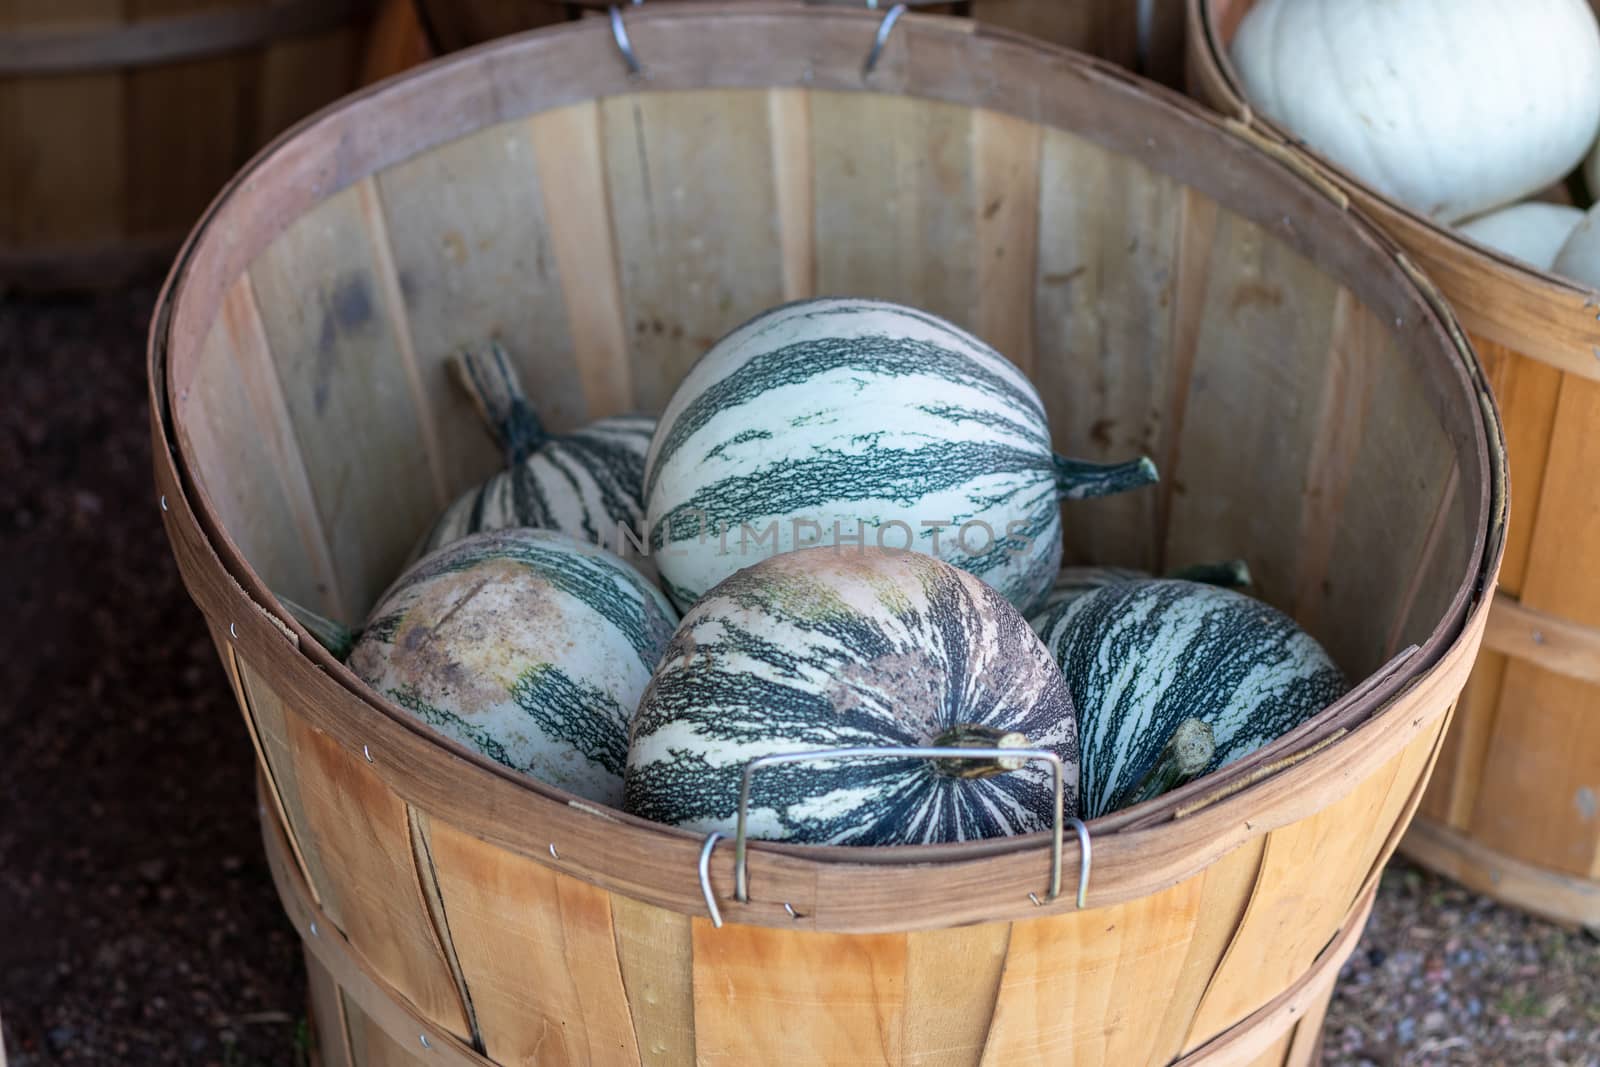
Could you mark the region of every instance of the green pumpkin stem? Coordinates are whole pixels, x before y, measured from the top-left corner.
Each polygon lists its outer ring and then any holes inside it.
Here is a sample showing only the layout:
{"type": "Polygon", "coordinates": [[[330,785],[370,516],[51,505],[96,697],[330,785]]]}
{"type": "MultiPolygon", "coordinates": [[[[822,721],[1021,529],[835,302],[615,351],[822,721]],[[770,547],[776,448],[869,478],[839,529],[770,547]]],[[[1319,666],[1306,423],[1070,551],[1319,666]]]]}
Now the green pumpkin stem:
{"type": "Polygon", "coordinates": [[[1170,572],[1169,578],[1189,581],[1223,588],[1234,589],[1248,587],[1253,581],[1246,561],[1239,559],[1220,562],[1196,564],[1170,572]]]}
{"type": "Polygon", "coordinates": [[[1177,726],[1151,768],[1141,780],[1114,798],[1109,811],[1120,810],[1159,796],[1188,782],[1203,773],[1215,756],[1214,734],[1210,726],[1198,718],[1188,718],[1177,726]]]}
{"type": "Polygon", "coordinates": [[[549,436],[527,399],[515,370],[504,348],[495,340],[477,349],[463,349],[451,358],[450,366],[456,380],[469,397],[495,442],[504,451],[509,466],[519,464],[547,441],[549,436]]]}
{"type": "Polygon", "coordinates": [[[1061,500],[1080,500],[1122,493],[1157,482],[1159,478],[1156,466],[1149,457],[1143,456],[1135,460],[1119,464],[1100,464],[1066,458],[1058,454],[1054,456],[1054,462],[1058,495],[1061,500]]]}
{"type": "Polygon", "coordinates": [[[359,632],[323,616],[280,595],[278,599],[296,620],[336,659],[342,662],[349,656],[359,637],[359,632]]]}
{"type": "MultiPolygon", "coordinates": [[[[1020,732],[1003,730],[978,724],[962,723],[951,727],[934,738],[931,747],[988,749],[1003,748],[1029,748],[1031,742],[1020,732]]],[[[1019,758],[997,757],[969,759],[940,759],[933,761],[934,770],[946,776],[970,779],[991,777],[1019,769],[1028,761],[1019,758]]]]}

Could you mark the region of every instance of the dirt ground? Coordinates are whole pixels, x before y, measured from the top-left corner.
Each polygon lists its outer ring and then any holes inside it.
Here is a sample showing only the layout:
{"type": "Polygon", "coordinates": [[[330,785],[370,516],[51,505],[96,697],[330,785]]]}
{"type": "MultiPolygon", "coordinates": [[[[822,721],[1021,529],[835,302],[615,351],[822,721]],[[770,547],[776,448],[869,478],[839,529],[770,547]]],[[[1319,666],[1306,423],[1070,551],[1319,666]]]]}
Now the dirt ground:
{"type": "MultiPolygon", "coordinates": [[[[153,289],[90,300],[30,301],[0,295],[0,603],[4,603],[0,698],[0,1016],[11,1067],[51,1064],[184,1064],[256,1067],[305,1063],[308,1039],[298,944],[274,897],[257,832],[249,744],[200,618],[181,587],[161,528],[149,468],[142,348],[153,289]]],[[[1539,1064],[1600,1067],[1600,943],[1515,913],[1398,863],[1385,878],[1374,919],[1344,975],[1327,1026],[1327,1064],[1539,1064]]]]}

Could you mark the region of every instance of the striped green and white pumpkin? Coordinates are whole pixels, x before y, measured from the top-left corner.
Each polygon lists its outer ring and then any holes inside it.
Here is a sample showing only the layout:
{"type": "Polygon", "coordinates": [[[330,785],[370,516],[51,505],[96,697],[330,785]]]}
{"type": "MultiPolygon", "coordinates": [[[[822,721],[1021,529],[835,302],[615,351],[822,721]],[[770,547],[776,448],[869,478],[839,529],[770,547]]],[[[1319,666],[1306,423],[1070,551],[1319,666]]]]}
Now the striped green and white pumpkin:
{"type": "MultiPolygon", "coordinates": [[[[1053,751],[1065,762],[1065,815],[1077,813],[1077,741],[1075,716],[1061,674],[1019,613],[989,585],[933,557],[910,551],[834,546],[807,549],[775,556],[726,578],[687,613],[642,698],[629,751],[625,807],[643,817],[700,831],[734,832],[741,777],[748,762],[761,756],[857,747],[1033,747],[1053,751]]],[[[1055,809],[1049,765],[1010,759],[935,762],[908,759],[825,759],[766,767],[754,775],[748,833],[762,839],[845,845],[887,845],[959,841],[1049,829],[1055,809]]]]}
{"type": "MultiPolygon", "coordinates": [[[[1091,565],[1062,567],[1040,610],[1030,620],[1036,631],[1040,630],[1051,612],[1059,606],[1108,585],[1150,579],[1155,575],[1137,568],[1091,565]]],[[[1246,561],[1237,559],[1218,563],[1193,565],[1170,573],[1168,577],[1204,583],[1225,588],[1242,588],[1250,585],[1251,577],[1246,561]]]]}
{"type": "Polygon", "coordinates": [[[1057,573],[1061,553],[1060,501],[1121,492],[1156,480],[1148,457],[1109,467],[1054,456],[1044,406],[1026,377],[997,352],[970,334],[930,314],[885,302],[860,299],[817,299],[781,306],[733,330],[700,359],[676,391],[661,419],[646,462],[645,493],[651,548],[669,594],[683,608],[737,569],[782,551],[864,537],[868,545],[914,549],[940,558],[982,578],[1024,612],[1037,608],[1057,573]]]}
{"type": "Polygon", "coordinates": [[[348,660],[351,668],[364,681],[429,726],[504,765],[594,802],[620,805],[628,735],[634,711],[677,620],[666,599],[635,570],[604,550],[557,532],[518,528],[472,535],[425,557],[399,578],[376,607],[348,660]]]}
{"type": "Polygon", "coordinates": [[[642,487],[645,457],[657,423],[649,416],[635,414],[605,417],[568,434],[549,435],[528,402],[508,357],[499,344],[491,343],[480,350],[458,353],[451,366],[507,460],[507,467],[457,498],[443,511],[417,549],[417,557],[475,532],[522,526],[556,530],[604,547],[628,560],[654,580],[654,566],[632,546],[642,537],[642,487]]]}
{"type": "Polygon", "coordinates": [[[1204,771],[1217,770],[1284,734],[1345,694],[1346,680],[1322,647],[1283,613],[1255,598],[1213,586],[1172,579],[1150,579],[1108,585],[1057,607],[1043,622],[1039,633],[1062,670],[1079,714],[1082,746],[1082,797],[1088,817],[1104,815],[1153,771],[1164,747],[1184,720],[1196,717],[1212,729],[1215,753],[1204,771]]]}

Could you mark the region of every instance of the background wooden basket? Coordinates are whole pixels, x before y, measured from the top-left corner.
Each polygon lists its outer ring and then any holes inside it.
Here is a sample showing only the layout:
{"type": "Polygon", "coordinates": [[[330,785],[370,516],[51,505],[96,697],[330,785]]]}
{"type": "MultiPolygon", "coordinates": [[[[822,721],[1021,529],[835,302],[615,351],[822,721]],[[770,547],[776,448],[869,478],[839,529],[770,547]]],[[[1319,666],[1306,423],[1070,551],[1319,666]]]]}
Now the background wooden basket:
{"type": "MultiPolygon", "coordinates": [[[[1480,639],[1504,540],[1504,476],[1498,420],[1479,369],[1442,304],[1382,237],[1299,173],[1195,107],[1112,66],[966,21],[904,17],[868,76],[862,64],[882,15],[749,3],[652,5],[627,17],[642,75],[630,77],[605,22],[573,22],[438,62],[325,110],[240,174],[187,245],[157,311],[149,364],[158,492],[184,581],[206,616],[261,756],[267,842],[285,903],[307,943],[324,1047],[366,1063],[426,1047],[461,1062],[817,1062],[846,1055],[892,1062],[1308,1062],[1337,962],[1355,941],[1378,873],[1411,815],[1480,639]],[[283,611],[278,594],[351,620],[371,606],[439,505],[497,463],[441,364],[456,345],[497,334],[556,427],[631,408],[655,409],[714,337],[765,306],[822,291],[910,301],[980,332],[1038,382],[1062,450],[1094,458],[1148,450],[1166,475],[1161,491],[1069,509],[1070,555],[1151,567],[1246,555],[1264,596],[1296,614],[1361,683],[1349,698],[1251,758],[1153,803],[1097,820],[1087,904],[1045,899],[1049,835],[934,848],[834,849],[754,844],[748,904],[733,902],[731,848],[712,852],[709,882],[727,925],[713,926],[697,875],[701,838],[579,802],[430,734],[327,656],[283,611]]],[[[1068,845],[1068,884],[1086,858],[1068,845]]]]}
{"type": "Polygon", "coordinates": [[[365,24],[373,3],[361,0],[13,0],[0,6],[0,250],[0,283],[48,289],[114,285],[165,266],[210,199],[259,147],[293,122],[356,86],[365,24]]]}
{"type": "MultiPolygon", "coordinates": [[[[962,15],[1105,58],[1169,85],[1181,86],[1184,60],[1183,31],[1185,20],[1182,0],[908,0],[913,8],[924,12],[962,15]]],[[[603,0],[393,0],[394,4],[412,7],[420,18],[419,31],[434,54],[444,54],[498,37],[566,20],[576,14],[601,15],[610,5],[603,0]]],[[[798,2],[868,7],[866,0],[794,0],[798,2]]],[[[406,65],[403,58],[392,66],[396,71],[406,65]]],[[[654,4],[675,0],[648,0],[654,4]]]]}
{"type": "MultiPolygon", "coordinates": [[[[1505,562],[1482,657],[1464,694],[1422,811],[1401,848],[1414,859],[1501,900],[1560,921],[1600,927],[1600,659],[1600,501],[1594,478],[1600,460],[1600,294],[1495,253],[1380,196],[1331,164],[1317,158],[1312,165],[1387,229],[1439,285],[1473,336],[1504,416],[1514,499],[1505,562]]],[[[1293,138],[1247,108],[1225,48],[1252,0],[1189,0],[1192,89],[1198,97],[1279,143],[1293,138]]]]}

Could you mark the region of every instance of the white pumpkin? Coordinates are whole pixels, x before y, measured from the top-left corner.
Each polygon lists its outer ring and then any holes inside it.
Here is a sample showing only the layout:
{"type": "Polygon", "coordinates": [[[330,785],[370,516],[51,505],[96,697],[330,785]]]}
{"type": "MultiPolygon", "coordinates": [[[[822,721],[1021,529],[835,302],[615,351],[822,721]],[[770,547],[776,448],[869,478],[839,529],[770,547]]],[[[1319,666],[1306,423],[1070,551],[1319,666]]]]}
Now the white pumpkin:
{"type": "Polygon", "coordinates": [[[1585,214],[1581,209],[1568,205],[1532,201],[1516,204],[1479,216],[1461,224],[1458,230],[1473,240],[1519,259],[1541,270],[1549,269],[1564,244],[1585,214]]]}
{"type": "Polygon", "coordinates": [[[1323,155],[1377,190],[1433,219],[1451,223],[1520,199],[1562,178],[1579,164],[1600,131],[1600,26],[1585,0],[1259,0],[1241,22],[1230,52],[1249,102],[1323,155]]]}
{"type": "Polygon", "coordinates": [[[1553,272],[1588,287],[1600,289],[1600,204],[1596,204],[1585,214],[1562,247],[1551,268],[1553,272]]]}

